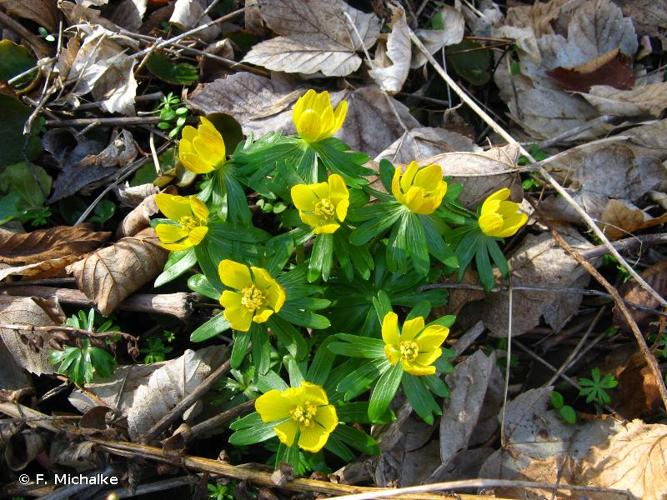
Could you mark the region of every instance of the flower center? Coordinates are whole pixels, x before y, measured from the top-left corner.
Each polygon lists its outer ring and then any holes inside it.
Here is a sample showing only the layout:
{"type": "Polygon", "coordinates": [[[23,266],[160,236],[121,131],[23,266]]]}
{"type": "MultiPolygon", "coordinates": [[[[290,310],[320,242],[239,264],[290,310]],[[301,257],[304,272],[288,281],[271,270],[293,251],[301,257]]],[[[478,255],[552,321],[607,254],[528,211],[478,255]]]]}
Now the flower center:
{"type": "Polygon", "coordinates": [[[333,220],[335,213],[335,207],[331,200],[327,198],[323,198],[317,202],[314,209],[314,213],[318,216],[326,220],[333,220]]]}
{"type": "Polygon", "coordinates": [[[245,308],[249,310],[254,311],[260,308],[265,304],[266,300],[264,293],[255,286],[251,285],[241,290],[242,296],[241,303],[245,308]]]}
{"type": "Polygon", "coordinates": [[[309,402],[307,402],[302,405],[299,405],[289,412],[292,419],[300,425],[307,427],[312,425],[315,415],[317,411],[317,407],[309,402]]]}
{"type": "Polygon", "coordinates": [[[419,347],[417,343],[413,341],[401,341],[399,345],[402,360],[410,362],[414,361],[418,355],[419,351],[419,347]]]}
{"type": "Polygon", "coordinates": [[[182,216],[178,221],[179,225],[183,228],[189,232],[200,225],[198,220],[194,217],[190,216],[182,216]]]}

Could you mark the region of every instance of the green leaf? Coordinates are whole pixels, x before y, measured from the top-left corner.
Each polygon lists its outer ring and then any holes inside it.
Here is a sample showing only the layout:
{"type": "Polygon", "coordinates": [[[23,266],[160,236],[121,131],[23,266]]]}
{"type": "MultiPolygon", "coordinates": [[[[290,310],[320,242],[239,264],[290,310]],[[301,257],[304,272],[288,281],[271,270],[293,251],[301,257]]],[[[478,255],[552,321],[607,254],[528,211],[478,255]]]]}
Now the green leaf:
{"type": "Polygon", "coordinates": [[[233,369],[238,369],[246,356],[250,345],[251,339],[249,334],[241,332],[242,333],[234,333],[233,337],[233,341],[232,350],[230,357],[230,364],[233,369]]]}
{"type": "Polygon", "coordinates": [[[197,293],[214,300],[218,301],[222,291],[222,287],[219,288],[210,283],[206,276],[202,274],[195,274],[188,279],[188,288],[197,293]]]}
{"type": "Polygon", "coordinates": [[[330,274],[333,261],[333,252],[334,248],[333,241],[333,234],[321,234],[316,237],[312,250],[309,263],[308,272],[308,281],[313,282],[321,276],[324,281],[328,280],[330,274]]]}
{"type": "Polygon", "coordinates": [[[425,234],[421,219],[418,215],[410,213],[405,219],[406,228],[405,229],[405,237],[409,256],[411,257],[412,264],[416,272],[421,275],[426,275],[430,268],[429,251],[425,234]]]}
{"type": "Polygon", "coordinates": [[[336,340],[332,337],[328,336],[317,348],[312,361],[306,375],[307,380],[315,384],[323,386],[327,380],[336,356],[328,347],[331,343],[336,340]]]}
{"type": "MultiPolygon", "coordinates": [[[[387,267],[393,272],[405,273],[409,269],[410,263],[409,255],[411,255],[412,250],[408,243],[407,233],[410,219],[409,212],[403,211],[402,216],[393,227],[387,242],[386,257],[387,267]]],[[[419,275],[424,275],[423,268],[416,273],[419,275]]],[[[420,264],[423,266],[423,262],[420,264]]]]}
{"type": "Polygon", "coordinates": [[[330,326],[330,322],[326,317],[295,306],[289,303],[289,293],[288,295],[288,301],[278,313],[278,316],[291,323],[308,328],[317,329],[324,329],[330,326]]]}
{"type": "Polygon", "coordinates": [[[325,445],[325,449],[331,452],[340,458],[344,461],[349,463],[355,459],[355,454],[350,450],[348,446],[343,443],[342,440],[338,439],[334,433],[330,435],[325,445]]]}
{"type": "Polygon", "coordinates": [[[458,280],[462,279],[465,271],[474,257],[477,251],[481,241],[482,233],[477,229],[468,231],[457,245],[455,250],[459,265],[458,280]]]}
{"type": "Polygon", "coordinates": [[[297,387],[301,386],[302,382],[304,381],[304,377],[302,372],[296,360],[290,356],[288,356],[287,363],[287,367],[289,380],[292,387],[297,387]]]}
{"type": "Polygon", "coordinates": [[[420,377],[413,376],[409,374],[405,374],[402,379],[402,384],[403,392],[407,397],[410,404],[416,413],[429,425],[433,425],[434,419],[434,415],[442,415],[440,407],[436,402],[420,377]]]}
{"type": "MultiPolygon", "coordinates": [[[[347,402],[349,403],[344,403],[336,407],[337,415],[340,421],[346,423],[355,423],[370,424],[372,423],[368,416],[368,402],[347,402]]],[[[392,413],[388,410],[379,423],[390,423],[393,419],[392,413]]]]}
{"type": "MultiPolygon", "coordinates": [[[[0,190],[12,194],[16,194],[28,207],[35,208],[43,206],[47,199],[51,190],[52,184],[52,179],[42,167],[36,166],[28,166],[25,162],[21,162],[9,166],[0,173],[0,190]]],[[[0,156],[2,152],[0,149],[0,156]]]]}
{"type": "Polygon", "coordinates": [[[442,317],[441,317],[427,324],[427,326],[436,325],[443,326],[447,328],[451,328],[455,322],[457,316],[453,315],[447,315],[442,317]]]}
{"type": "MultiPolygon", "coordinates": [[[[275,422],[267,423],[263,423],[260,418],[254,420],[253,425],[241,428],[240,430],[237,430],[229,437],[228,442],[233,445],[238,446],[245,446],[254,444],[268,440],[275,436],[274,427],[278,424],[275,422]]],[[[257,413],[252,414],[259,416],[257,413]]]]}
{"type": "Polygon", "coordinates": [[[431,310],[431,306],[430,302],[426,301],[420,301],[410,312],[406,318],[406,320],[410,320],[419,317],[427,318],[429,315],[431,310]]]}
{"type": "Polygon", "coordinates": [[[362,453],[369,455],[375,455],[379,454],[379,448],[376,441],[369,435],[350,426],[341,423],[336,428],[333,433],[336,437],[346,444],[362,453]]]}
{"type": "Polygon", "coordinates": [[[561,393],[560,393],[556,391],[552,391],[550,397],[551,404],[553,408],[557,409],[561,409],[564,405],[564,399],[561,393]]]}
{"type": "Polygon", "coordinates": [[[197,67],[191,64],[183,62],[177,63],[172,60],[165,54],[161,52],[153,52],[149,57],[146,63],[147,69],[156,77],[168,83],[179,85],[189,85],[197,81],[199,76],[197,67]]]}
{"type": "Polygon", "coordinates": [[[334,336],[339,342],[333,342],[328,345],[329,350],[336,354],[350,357],[373,358],[385,358],[384,343],[382,340],[366,337],[344,334],[341,333],[334,336]]]}
{"type": "Polygon", "coordinates": [[[422,377],[423,382],[425,383],[429,390],[429,391],[438,396],[444,398],[449,397],[450,391],[447,385],[443,380],[436,375],[426,376],[422,377]]]}
{"type": "Polygon", "coordinates": [[[97,204],[94,210],[93,216],[90,218],[90,222],[102,224],[111,218],[115,214],[116,208],[116,204],[109,200],[103,200],[97,204]]]}
{"type": "Polygon", "coordinates": [[[570,405],[565,405],[559,408],[559,413],[564,422],[572,425],[576,424],[577,416],[575,411],[570,405]]]}
{"type": "MultiPolygon", "coordinates": [[[[0,80],[5,82],[20,74],[25,72],[35,66],[35,60],[28,49],[7,39],[4,39],[0,41],[0,80]]],[[[23,77],[12,85],[19,88],[28,84],[37,74],[36,68],[35,71],[23,77]]]]}
{"type": "Polygon", "coordinates": [[[506,278],[509,274],[509,267],[507,261],[502,252],[496,240],[487,237],[486,241],[486,245],[489,253],[493,261],[500,271],[506,278]]]}
{"type": "Polygon", "coordinates": [[[289,323],[274,314],[268,321],[268,325],[271,331],[276,334],[279,344],[285,348],[295,359],[300,360],[306,357],[308,353],[308,345],[300,332],[289,323]]]}
{"type": "Polygon", "coordinates": [[[443,239],[436,229],[432,219],[428,216],[420,216],[422,223],[429,253],[441,262],[447,266],[454,269],[459,267],[459,263],[455,253],[443,239]]]}
{"type": "Polygon", "coordinates": [[[492,68],[492,53],[481,44],[475,41],[469,40],[463,40],[462,42],[452,45],[447,48],[447,57],[453,68],[456,73],[473,85],[479,86],[487,84],[491,78],[492,68]]]}
{"type": "Polygon", "coordinates": [[[269,370],[267,373],[257,378],[256,385],[261,392],[265,393],[271,390],[280,390],[280,391],[288,389],[289,387],[281,377],[273,370],[269,370]]]}
{"type": "Polygon", "coordinates": [[[493,269],[490,262],[487,247],[483,246],[478,249],[475,255],[475,261],[480,280],[485,290],[488,291],[494,287],[495,283],[495,279],[493,273],[493,269]]]}
{"type": "Polygon", "coordinates": [[[392,307],[391,300],[387,294],[384,290],[380,290],[372,300],[374,308],[380,323],[381,324],[384,318],[388,313],[392,312],[392,307]]]}
{"type": "Polygon", "coordinates": [[[252,361],[257,370],[258,375],[261,376],[268,372],[271,363],[270,356],[271,350],[270,341],[265,328],[256,324],[252,324],[249,332],[252,344],[252,361]]]}
{"type": "Polygon", "coordinates": [[[379,164],[379,169],[380,179],[384,187],[387,192],[391,192],[391,186],[394,173],[395,169],[391,162],[386,159],[382,159],[379,164]]]}
{"type": "Polygon", "coordinates": [[[372,422],[379,421],[390,405],[397,391],[403,376],[402,364],[398,363],[383,373],[373,390],[370,396],[368,414],[372,422]]]}
{"type": "Polygon", "coordinates": [[[175,279],[185,273],[197,263],[197,259],[194,249],[192,248],[186,250],[174,252],[171,252],[168,258],[163,271],[156,279],[154,285],[156,288],[165,284],[175,279]]]}
{"type": "Polygon", "coordinates": [[[359,246],[367,244],[372,239],[377,236],[390,227],[398,220],[402,212],[397,209],[390,212],[386,212],[384,216],[369,221],[356,228],[350,235],[350,242],[352,245],[359,246]]]}
{"type": "Polygon", "coordinates": [[[391,366],[386,359],[377,358],[368,361],[364,361],[363,364],[342,378],[336,387],[336,391],[344,395],[345,400],[350,400],[367,390],[381,375],[389,370],[391,366]]]}
{"type": "Polygon", "coordinates": [[[0,150],[0,167],[13,164],[24,159],[24,152],[29,159],[35,159],[42,151],[41,142],[34,134],[35,130],[28,136],[24,136],[23,131],[24,126],[27,119],[30,115],[31,109],[14,97],[0,93],[0,108],[2,111],[2,120],[0,120],[0,135],[3,146],[0,150]]]}
{"type": "Polygon", "coordinates": [[[193,342],[203,342],[229,329],[231,326],[222,313],[220,313],[201,325],[191,334],[190,339],[193,342]]]}

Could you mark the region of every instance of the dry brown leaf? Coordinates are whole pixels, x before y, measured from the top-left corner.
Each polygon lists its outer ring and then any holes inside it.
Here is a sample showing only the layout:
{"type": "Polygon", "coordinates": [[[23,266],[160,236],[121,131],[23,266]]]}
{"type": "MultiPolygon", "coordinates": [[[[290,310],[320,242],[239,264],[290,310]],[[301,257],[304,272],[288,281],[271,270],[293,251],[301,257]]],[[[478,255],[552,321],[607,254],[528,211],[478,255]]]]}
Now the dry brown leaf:
{"type": "Polygon", "coordinates": [[[114,191],[122,207],[127,207],[134,208],[136,207],[149,196],[159,193],[160,189],[155,185],[150,183],[134,186],[125,185],[117,187],[114,191]]]}
{"type": "Polygon", "coordinates": [[[31,326],[50,326],[63,324],[65,316],[56,300],[50,300],[31,297],[16,297],[0,295],[0,340],[17,365],[28,371],[37,375],[52,373],[55,371],[48,361],[47,356],[50,332],[43,331],[37,332],[29,330],[31,326]],[[2,328],[2,325],[27,325],[25,330],[2,328]]]}
{"type": "Polygon", "coordinates": [[[611,199],[607,204],[602,214],[600,221],[600,226],[608,237],[613,240],[628,236],[629,234],[667,222],[667,214],[654,218],[642,210],[630,203],[622,200],[611,199]]]}
{"type": "MultiPolygon", "coordinates": [[[[176,0],[169,22],[177,27],[180,31],[186,31],[191,28],[208,23],[212,21],[208,14],[204,15],[207,4],[204,0],[176,0]]],[[[199,32],[198,36],[208,41],[212,41],[219,35],[221,30],[218,25],[213,25],[204,30],[199,32]]]]}
{"type": "Polygon", "coordinates": [[[150,218],[159,212],[159,210],[155,201],[155,195],[151,195],[146,198],[128,214],[125,217],[119,226],[117,232],[117,236],[121,238],[129,236],[133,236],[150,225],[150,218]]]}
{"type": "Polygon", "coordinates": [[[631,90],[620,90],[606,85],[594,86],[586,93],[581,95],[594,106],[600,113],[615,116],[649,116],[658,117],[667,106],[667,82],[661,82],[637,87],[631,90]]]}
{"type": "Polygon", "coordinates": [[[558,82],[559,86],[567,91],[589,92],[592,86],[602,86],[625,90],[632,89],[635,83],[635,76],[632,66],[632,59],[620,53],[617,47],[610,51],[580,65],[570,68],[560,67],[547,71],[548,75],[558,82]]]}
{"type": "Polygon", "coordinates": [[[481,153],[482,149],[475,145],[473,140],[455,131],[442,128],[421,127],[412,129],[406,134],[402,136],[374,158],[377,163],[382,159],[386,159],[395,164],[406,164],[414,160],[420,160],[438,155],[438,154],[451,152],[476,151],[481,153]]]}
{"type": "Polygon", "coordinates": [[[56,2],[52,0],[0,0],[0,5],[10,14],[17,17],[31,20],[52,32],[56,32],[58,28],[58,23],[59,15],[56,2]]]}
{"type": "Polygon", "coordinates": [[[661,397],[655,376],[642,353],[638,352],[624,360],[617,376],[618,384],[617,390],[618,396],[614,398],[614,409],[622,416],[627,419],[637,418],[646,415],[650,415],[661,406],[661,397]]]}
{"type": "Polygon", "coordinates": [[[412,55],[410,32],[407,22],[405,12],[402,7],[390,6],[392,10],[391,31],[387,38],[386,44],[378,43],[373,64],[374,68],[368,72],[380,88],[391,94],[395,94],[401,90],[406,80],[410,70],[410,62],[412,55]]]}
{"type": "MultiPolygon", "coordinates": [[[[112,377],[103,382],[87,384],[86,389],[97,396],[111,407],[120,410],[127,418],[130,436],[134,439],[141,437],[154,424],[186,396],[190,394],[203,380],[225,360],[227,350],[220,346],[212,346],[195,351],[187,349],[181,357],[164,362],[147,365],[131,365],[118,368],[112,377]]],[[[83,413],[100,403],[79,391],[75,391],[70,398],[73,405],[83,413]]]]}
{"type": "MultiPolygon", "coordinates": [[[[462,42],[465,30],[465,20],[463,15],[455,8],[448,5],[444,5],[438,10],[442,17],[444,28],[443,30],[435,30],[417,29],[415,33],[422,42],[429,53],[434,54],[442,48],[451,45],[462,42]]],[[[427,61],[427,58],[422,52],[417,50],[412,53],[411,69],[422,67],[427,61]]]]}
{"type": "Polygon", "coordinates": [[[95,249],[111,235],[107,232],[95,232],[90,227],[81,225],[76,227],[58,226],[44,230],[39,230],[28,233],[14,233],[0,228],[0,282],[11,275],[16,275],[45,278],[55,276],[63,272],[66,266],[78,260],[85,254],[95,249]]]}
{"type": "Polygon", "coordinates": [[[168,252],[159,246],[157,238],[152,229],[145,229],[135,236],[123,238],[111,246],[97,251],[91,254],[84,259],[68,267],[67,271],[75,277],[78,287],[89,299],[93,300],[98,310],[105,316],[111,313],[117,305],[134,292],[153,279],[161,272],[167,258],[168,252]]]}
{"type": "MultiPolygon", "coordinates": [[[[667,295],[667,259],[651,266],[640,273],[642,277],[655,291],[663,297],[667,295]]],[[[656,299],[643,288],[637,284],[630,283],[624,293],[624,299],[628,302],[649,308],[658,309],[660,306],[656,299]]],[[[629,309],[635,321],[640,325],[644,325],[655,318],[655,314],[649,311],[634,309],[630,307],[629,309]]],[[[627,325],[620,311],[615,307],[614,312],[615,323],[626,329],[627,325]]]]}
{"type": "MultiPolygon", "coordinates": [[[[624,426],[619,426],[616,433],[610,436],[608,440],[593,447],[584,460],[576,479],[578,484],[628,490],[636,497],[646,500],[663,500],[667,495],[667,425],[655,424],[649,425],[637,419],[624,426]]],[[[600,499],[605,498],[603,493],[591,494],[591,498],[600,499]]]]}
{"type": "Polygon", "coordinates": [[[358,69],[362,61],[356,52],[364,47],[369,48],[376,42],[380,28],[380,22],[374,14],[367,14],[356,9],[341,0],[312,0],[305,2],[298,0],[260,0],[261,15],[272,30],[280,36],[257,44],[246,54],[243,61],[262,66],[275,71],[312,74],[320,72],[327,76],[346,76],[358,69]],[[354,34],[345,14],[349,15],[364,42],[359,44],[358,37],[354,34]]]}

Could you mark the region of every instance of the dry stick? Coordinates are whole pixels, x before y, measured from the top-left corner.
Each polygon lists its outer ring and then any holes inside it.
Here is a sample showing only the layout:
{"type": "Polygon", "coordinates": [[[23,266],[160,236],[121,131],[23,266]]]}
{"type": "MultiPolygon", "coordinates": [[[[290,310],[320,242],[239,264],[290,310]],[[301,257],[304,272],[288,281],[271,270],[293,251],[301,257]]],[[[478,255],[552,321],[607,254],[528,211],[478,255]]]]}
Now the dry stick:
{"type": "Polygon", "coordinates": [[[663,404],[667,410],[667,389],[658,364],[654,356],[650,351],[642,334],[638,326],[617,290],[585,259],[565,241],[559,233],[551,226],[550,232],[557,243],[606,289],[611,296],[615,303],[635,337],[637,344],[652,372],[659,390],[663,404]]]}
{"type": "Polygon", "coordinates": [[[610,493],[625,495],[629,498],[635,498],[626,490],[615,489],[589,486],[581,486],[562,484],[556,484],[544,482],[538,482],[514,480],[492,479],[469,479],[436,483],[393,489],[376,489],[376,491],[369,493],[356,494],[337,497],[337,500],[373,500],[379,498],[391,497],[406,494],[430,492],[434,491],[453,490],[475,488],[495,488],[499,487],[514,488],[533,488],[559,490],[563,490],[587,492],[610,493]]]}
{"type": "Polygon", "coordinates": [[[53,128],[59,128],[75,126],[87,126],[91,125],[108,126],[125,126],[149,124],[156,124],[162,120],[156,116],[142,116],[137,117],[110,117],[102,118],[98,117],[90,118],[81,118],[66,120],[46,120],[46,126],[53,128]]]}
{"type": "Polygon", "coordinates": [[[224,424],[246,413],[254,408],[255,400],[251,400],[240,404],[232,408],[193,426],[190,429],[180,433],[185,443],[194,439],[200,436],[205,435],[217,431],[223,432],[225,429],[224,424]]]}
{"type": "Polygon", "coordinates": [[[619,118],[608,115],[602,115],[583,124],[566,131],[551,138],[543,141],[538,144],[539,149],[545,149],[556,145],[565,140],[576,137],[582,133],[598,126],[616,121],[619,118]]]}
{"type": "Polygon", "coordinates": [[[153,46],[137,53],[131,57],[135,59],[139,59],[150,53],[151,51],[165,47],[169,45],[174,44],[185,38],[201,31],[203,31],[219,23],[224,22],[244,13],[246,9],[242,8],[220,17],[210,22],[194,28],[169,39],[158,42],[153,46]]]}
{"type": "Polygon", "coordinates": [[[24,38],[40,59],[48,56],[52,49],[38,37],[31,32],[26,28],[6,14],[2,11],[0,11],[0,25],[2,25],[24,38]]]}
{"type": "MultiPolygon", "coordinates": [[[[541,165],[537,170],[548,183],[552,185],[555,189],[578,214],[603,243],[609,251],[637,282],[663,306],[667,306],[667,301],[650,286],[619,253],[596,223],[570,195],[541,165]]],[[[497,133],[510,144],[518,146],[521,153],[527,158],[530,163],[536,163],[536,161],[525,148],[497,123],[447,74],[414,33],[410,29],[410,37],[417,48],[421,51],[437,72],[466,104],[474,111],[497,133]]]]}
{"type": "MultiPolygon", "coordinates": [[[[197,298],[197,294],[181,292],[168,294],[137,294],[129,297],[119,304],[118,309],[137,312],[165,314],[173,316],[181,320],[186,320],[192,312],[192,306],[197,298]]],[[[6,286],[0,288],[0,293],[7,295],[20,296],[33,296],[47,298],[57,298],[59,302],[73,304],[81,306],[95,306],[94,302],[81,291],[68,288],[56,288],[44,286],[6,286]]]]}
{"type": "Polygon", "coordinates": [[[149,442],[155,438],[172,423],[180,417],[189,408],[209,391],[218,379],[227,373],[231,368],[231,361],[228,359],[215,370],[209,374],[207,378],[203,381],[189,394],[185,397],[173,408],[156,423],[149,430],[142,439],[143,442],[149,442]]]}
{"type": "MultiPolygon", "coordinates": [[[[613,246],[618,250],[631,250],[637,247],[652,246],[667,243],[667,233],[659,233],[657,234],[653,234],[634,236],[613,242],[613,246]]],[[[587,250],[582,251],[581,255],[588,260],[604,255],[609,252],[606,245],[599,245],[587,250]]]]}
{"type": "MultiPolygon", "coordinates": [[[[354,486],[302,478],[298,478],[279,485],[272,480],[272,472],[252,469],[248,466],[235,466],[218,460],[186,455],[185,456],[169,454],[160,448],[156,447],[120,441],[109,441],[92,437],[85,434],[76,434],[78,437],[97,444],[108,453],[125,457],[141,457],[171,464],[177,466],[243,481],[248,481],[266,487],[298,492],[305,492],[335,495],[369,492],[373,495],[386,491],[380,488],[354,486]]],[[[56,419],[18,403],[0,402],[0,412],[11,417],[24,420],[28,426],[42,428],[56,433],[75,429],[72,427],[57,426],[52,423],[56,419]]],[[[404,494],[397,497],[406,500],[441,500],[446,497],[442,495],[424,494],[416,495],[404,494]]],[[[492,499],[488,496],[468,495],[456,495],[455,498],[462,500],[492,499]]]]}

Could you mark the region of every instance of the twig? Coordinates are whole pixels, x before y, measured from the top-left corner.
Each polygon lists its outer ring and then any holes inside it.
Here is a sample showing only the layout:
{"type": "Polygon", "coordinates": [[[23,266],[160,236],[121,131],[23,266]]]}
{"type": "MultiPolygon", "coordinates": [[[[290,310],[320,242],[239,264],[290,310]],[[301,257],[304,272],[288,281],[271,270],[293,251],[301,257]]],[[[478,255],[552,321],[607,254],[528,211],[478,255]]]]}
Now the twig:
{"type": "Polygon", "coordinates": [[[65,120],[46,120],[46,126],[53,128],[58,128],[78,126],[87,126],[91,125],[106,126],[125,126],[149,124],[155,124],[160,122],[160,118],[156,116],[136,116],[132,117],[104,117],[80,118],[65,120]]]}
{"type": "MultiPolygon", "coordinates": [[[[579,215],[621,265],[625,268],[635,281],[659,302],[663,306],[667,306],[667,301],[650,286],[619,253],[596,223],[585,211],[556,180],[542,166],[538,166],[538,172],[566,201],[579,215]]],[[[413,31],[409,30],[411,40],[433,66],[438,74],[446,81],[462,100],[488,124],[497,133],[510,144],[517,145],[522,153],[530,163],[536,163],[536,161],[525,148],[487,114],[444,70],[423,45],[413,31]]]]}
{"type": "Polygon", "coordinates": [[[173,44],[196,33],[203,31],[219,23],[227,21],[245,12],[245,8],[241,8],[214,20],[208,23],[203,24],[169,39],[161,41],[151,47],[150,47],[131,56],[135,59],[140,59],[154,50],[162,48],[173,44]]]}
{"type": "MultiPolygon", "coordinates": [[[[135,97],[135,103],[148,102],[159,100],[164,97],[164,93],[162,91],[158,91],[148,94],[141,95],[135,97]]],[[[97,101],[91,102],[84,103],[75,108],[76,111],[80,111],[84,110],[93,109],[101,107],[103,101],[97,101]]]]}
{"type": "Polygon", "coordinates": [[[133,498],[140,495],[145,495],[150,493],[154,493],[167,490],[172,491],[176,488],[188,485],[194,486],[199,482],[199,478],[196,476],[182,476],[180,477],[172,478],[138,486],[136,489],[126,488],[118,489],[111,491],[105,492],[106,498],[112,498],[111,495],[115,494],[117,498],[133,498]]]}
{"type": "Polygon", "coordinates": [[[235,419],[235,418],[248,412],[254,408],[255,400],[251,400],[242,403],[232,408],[195,425],[184,431],[173,435],[170,439],[175,438],[180,436],[184,443],[191,441],[201,436],[204,436],[221,433],[225,431],[227,423],[235,419]]]}
{"type": "Polygon", "coordinates": [[[602,115],[583,124],[563,132],[551,138],[538,143],[538,147],[541,149],[552,147],[568,139],[573,138],[580,134],[598,126],[616,121],[619,118],[608,115],[602,115]]]}
{"type": "MultiPolygon", "coordinates": [[[[117,308],[129,311],[170,315],[182,320],[187,319],[192,311],[192,307],[197,298],[196,294],[181,292],[168,294],[135,294],[124,300],[117,308]]],[[[94,302],[87,297],[84,293],[78,290],[66,288],[57,288],[42,286],[0,286],[0,293],[16,296],[34,296],[46,298],[55,298],[60,302],[85,306],[94,306],[94,302]]]]}
{"type": "Polygon", "coordinates": [[[478,321],[475,325],[466,331],[461,337],[457,338],[456,343],[452,346],[452,350],[459,356],[469,347],[474,343],[477,338],[483,333],[485,329],[484,325],[482,321],[478,321]]]}
{"type": "Polygon", "coordinates": [[[172,423],[176,420],[181,417],[183,413],[211,389],[217,380],[228,372],[231,368],[231,363],[229,359],[208,375],[192,392],[185,397],[156,423],[148,431],[143,438],[143,442],[149,442],[155,438],[172,423]]]}
{"type": "Polygon", "coordinates": [[[127,333],[119,331],[99,332],[90,331],[86,329],[78,328],[67,326],[54,325],[46,326],[37,326],[29,324],[0,324],[0,329],[6,329],[24,332],[66,332],[73,333],[92,338],[112,338],[118,336],[122,337],[126,341],[136,345],[139,342],[137,337],[127,333]]]}
{"type": "Polygon", "coordinates": [[[532,488],[589,492],[608,493],[612,493],[625,495],[629,498],[635,498],[626,490],[588,486],[584,486],[515,480],[493,479],[470,479],[468,480],[463,480],[444,482],[402,488],[390,489],[377,489],[373,492],[360,494],[348,495],[337,497],[337,500],[373,500],[379,498],[398,496],[403,494],[422,493],[426,492],[478,488],[495,488],[499,487],[514,488],[532,488]]]}
{"type": "MultiPolygon", "coordinates": [[[[651,234],[634,236],[613,242],[612,244],[618,251],[626,251],[634,249],[636,247],[648,247],[667,243],[667,233],[660,233],[656,234],[651,234]]],[[[608,247],[605,245],[599,245],[592,248],[582,251],[581,255],[588,260],[604,255],[608,253],[608,247]]]]}
{"type": "Polygon", "coordinates": [[[508,291],[508,324],[507,343],[506,360],[505,375],[501,421],[500,435],[501,445],[502,448],[506,448],[505,433],[506,411],[508,398],[509,387],[509,383],[511,372],[511,357],[512,337],[513,315],[513,289],[511,283],[511,272],[510,274],[510,281],[508,291]]]}
{"type": "Polygon", "coordinates": [[[619,311],[620,311],[631,330],[635,338],[640,350],[654,377],[660,393],[663,404],[667,410],[667,388],[659,366],[654,356],[650,351],[642,334],[638,326],[619,293],[591,264],[569,245],[555,229],[551,226],[550,231],[555,241],[602,285],[612,297],[619,311]]]}

